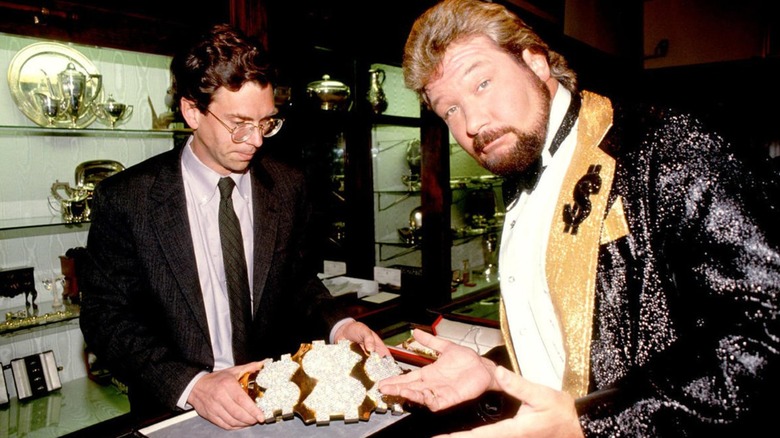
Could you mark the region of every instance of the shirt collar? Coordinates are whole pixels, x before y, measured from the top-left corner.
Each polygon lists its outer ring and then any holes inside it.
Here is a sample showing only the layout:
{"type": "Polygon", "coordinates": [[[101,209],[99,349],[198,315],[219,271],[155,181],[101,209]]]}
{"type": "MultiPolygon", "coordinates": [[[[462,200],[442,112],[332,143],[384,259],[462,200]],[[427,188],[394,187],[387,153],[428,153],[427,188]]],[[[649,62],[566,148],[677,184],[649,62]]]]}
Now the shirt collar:
{"type": "Polygon", "coordinates": [[[552,141],[561,125],[568,109],[572,98],[571,93],[568,89],[559,84],[556,92],[552,99],[550,113],[548,123],[547,135],[542,155],[542,162],[544,166],[548,165],[553,156],[549,153],[552,141]]]}
{"type": "MultiPolygon", "coordinates": [[[[184,168],[188,173],[190,177],[189,184],[195,199],[197,199],[202,204],[208,203],[215,196],[219,198],[219,191],[217,187],[219,180],[223,176],[208,167],[196,156],[192,150],[191,145],[193,137],[191,136],[185,145],[182,154],[182,164],[184,168]]],[[[233,173],[229,175],[235,182],[239,195],[246,201],[249,197],[250,182],[249,171],[241,174],[233,173]]]]}

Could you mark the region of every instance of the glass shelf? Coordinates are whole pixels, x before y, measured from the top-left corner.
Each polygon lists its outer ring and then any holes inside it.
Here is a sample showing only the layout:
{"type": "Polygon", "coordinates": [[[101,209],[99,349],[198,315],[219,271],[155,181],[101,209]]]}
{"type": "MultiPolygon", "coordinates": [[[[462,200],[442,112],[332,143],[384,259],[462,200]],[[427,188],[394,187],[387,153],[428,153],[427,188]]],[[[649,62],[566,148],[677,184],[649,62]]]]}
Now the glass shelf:
{"type": "Polygon", "coordinates": [[[19,237],[29,237],[33,235],[68,232],[88,231],[90,223],[88,221],[68,223],[63,220],[61,216],[46,216],[44,217],[37,217],[6,219],[0,220],[0,239],[19,237]]]}
{"type": "Polygon", "coordinates": [[[503,223],[499,223],[494,225],[488,225],[482,228],[474,228],[466,227],[456,230],[452,230],[454,242],[464,242],[469,241],[474,238],[496,233],[501,233],[503,227],[503,223]]]}
{"type": "Polygon", "coordinates": [[[0,134],[13,135],[17,135],[21,134],[35,136],[60,136],[77,137],[81,136],[86,137],[112,137],[135,138],[170,138],[178,134],[188,134],[193,132],[189,129],[163,130],[150,130],[128,129],[117,128],[115,129],[103,128],[105,129],[97,128],[71,129],[65,128],[51,128],[35,126],[16,126],[0,125],[0,134]]]}
{"type": "MultiPolygon", "coordinates": [[[[457,230],[452,230],[452,235],[453,245],[457,245],[462,244],[477,238],[496,233],[500,233],[503,225],[495,225],[482,228],[474,229],[468,228],[464,228],[457,230]]],[[[397,234],[389,234],[377,240],[374,244],[406,248],[411,248],[418,249],[421,241],[419,241],[413,243],[402,240],[397,234]]]]}
{"type": "MultiPolygon", "coordinates": [[[[501,177],[490,175],[473,177],[464,177],[454,178],[450,180],[450,188],[453,190],[472,190],[498,187],[504,182],[501,177]]],[[[420,183],[416,182],[406,185],[400,184],[377,189],[374,193],[383,194],[394,194],[398,195],[409,194],[419,194],[421,190],[420,183]]]]}
{"type": "Polygon", "coordinates": [[[391,234],[378,239],[375,243],[381,245],[393,246],[403,248],[416,248],[419,246],[419,242],[415,243],[412,243],[404,241],[397,235],[395,237],[391,234]]]}
{"type": "MultiPolygon", "coordinates": [[[[0,125],[0,136],[60,137],[122,138],[141,139],[175,139],[179,136],[189,135],[192,131],[191,129],[174,129],[156,130],[116,128],[114,129],[97,127],[93,128],[75,129],[52,127],[5,125],[0,125]]],[[[29,237],[35,235],[59,233],[63,232],[88,230],[89,224],[84,222],[80,223],[69,223],[64,221],[60,215],[55,216],[28,217],[0,219],[0,239],[19,237],[29,237]]]]}
{"type": "Polygon", "coordinates": [[[62,325],[70,321],[78,319],[80,314],[80,306],[75,304],[64,303],[57,308],[53,308],[52,302],[42,302],[35,311],[29,307],[22,306],[4,310],[5,314],[5,320],[0,323],[0,337],[19,334],[24,331],[34,330],[62,325]]]}
{"type": "Polygon", "coordinates": [[[503,180],[501,177],[493,175],[481,175],[483,176],[462,177],[458,177],[450,179],[450,188],[453,190],[471,190],[492,188],[502,186],[503,180]]]}
{"type": "Polygon", "coordinates": [[[375,190],[375,193],[380,194],[393,194],[397,195],[414,194],[420,194],[420,188],[419,184],[415,184],[407,186],[401,184],[394,186],[389,186],[385,188],[382,188],[375,190]]]}
{"type": "Polygon", "coordinates": [[[22,229],[40,227],[60,226],[73,227],[80,227],[86,224],[88,226],[89,222],[73,222],[69,223],[64,221],[61,216],[46,216],[44,217],[16,218],[12,219],[6,219],[0,220],[0,230],[7,230],[22,229]]]}

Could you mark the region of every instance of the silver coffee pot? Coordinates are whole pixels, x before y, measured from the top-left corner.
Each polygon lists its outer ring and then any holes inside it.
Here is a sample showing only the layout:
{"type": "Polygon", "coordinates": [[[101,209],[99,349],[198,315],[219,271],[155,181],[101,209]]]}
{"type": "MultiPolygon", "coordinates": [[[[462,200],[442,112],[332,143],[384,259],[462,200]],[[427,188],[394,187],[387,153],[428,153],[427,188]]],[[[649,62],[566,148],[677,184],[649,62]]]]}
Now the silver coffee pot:
{"type": "Polygon", "coordinates": [[[61,92],[65,102],[66,113],[70,119],[71,124],[71,128],[75,128],[80,117],[86,113],[100,93],[102,85],[102,75],[94,74],[87,75],[77,70],[73,63],[68,63],[66,69],[58,74],[58,78],[61,92]],[[94,81],[95,87],[88,87],[88,85],[94,81]],[[89,90],[95,90],[90,94],[89,90]]]}

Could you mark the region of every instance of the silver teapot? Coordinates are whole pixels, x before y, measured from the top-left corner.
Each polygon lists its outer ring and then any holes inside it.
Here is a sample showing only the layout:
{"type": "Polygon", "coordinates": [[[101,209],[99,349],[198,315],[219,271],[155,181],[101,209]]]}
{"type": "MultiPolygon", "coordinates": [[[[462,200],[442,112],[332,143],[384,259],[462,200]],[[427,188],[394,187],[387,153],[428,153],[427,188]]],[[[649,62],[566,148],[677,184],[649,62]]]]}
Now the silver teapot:
{"type": "Polygon", "coordinates": [[[76,223],[90,220],[91,213],[90,204],[95,186],[105,178],[126,169],[123,164],[113,160],[93,160],[80,163],[75,170],[76,185],[72,186],[66,182],[55,181],[51,188],[51,197],[59,203],[58,207],[62,215],[63,220],[67,223],[76,223]]]}
{"type": "Polygon", "coordinates": [[[89,205],[94,187],[92,185],[71,187],[69,183],[56,181],[51,188],[51,195],[58,201],[63,219],[67,223],[76,223],[85,221],[89,219],[91,213],[89,205]]]}

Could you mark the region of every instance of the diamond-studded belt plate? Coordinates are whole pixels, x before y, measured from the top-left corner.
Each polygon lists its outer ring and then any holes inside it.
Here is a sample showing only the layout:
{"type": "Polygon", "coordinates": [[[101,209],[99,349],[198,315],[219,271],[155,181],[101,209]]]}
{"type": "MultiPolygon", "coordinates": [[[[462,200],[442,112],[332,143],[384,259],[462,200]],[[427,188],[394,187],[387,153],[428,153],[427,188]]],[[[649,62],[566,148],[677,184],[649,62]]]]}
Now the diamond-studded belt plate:
{"type": "Polygon", "coordinates": [[[377,383],[381,380],[404,372],[392,357],[381,357],[375,352],[367,355],[358,344],[343,339],[336,344],[327,344],[323,341],[314,341],[310,344],[303,344],[295,355],[283,355],[279,360],[268,363],[258,372],[245,374],[241,379],[242,386],[263,411],[267,422],[291,419],[296,413],[307,425],[315,422],[319,425],[327,424],[332,420],[343,420],[347,422],[367,421],[373,411],[384,414],[388,411],[397,416],[403,413],[403,398],[384,395],[379,392],[377,383]]]}

